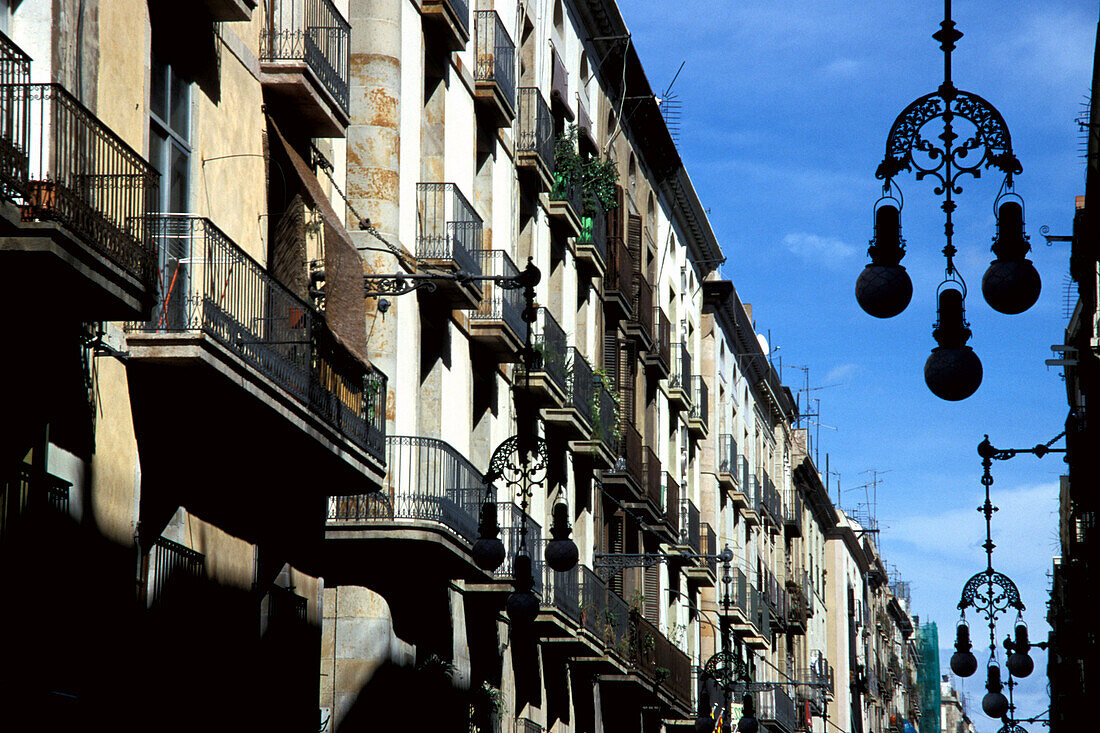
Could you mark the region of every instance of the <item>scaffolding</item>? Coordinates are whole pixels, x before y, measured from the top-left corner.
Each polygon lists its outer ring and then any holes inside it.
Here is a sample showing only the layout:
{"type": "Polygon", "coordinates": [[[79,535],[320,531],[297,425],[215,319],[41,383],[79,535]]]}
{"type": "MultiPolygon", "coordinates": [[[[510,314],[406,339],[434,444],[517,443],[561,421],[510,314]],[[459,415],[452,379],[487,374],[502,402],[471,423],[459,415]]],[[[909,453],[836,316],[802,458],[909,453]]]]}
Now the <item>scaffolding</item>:
{"type": "Polygon", "coordinates": [[[916,640],[917,652],[919,657],[918,684],[921,714],[920,727],[921,733],[941,733],[940,724],[941,693],[937,627],[935,623],[928,623],[918,627],[916,640]]]}

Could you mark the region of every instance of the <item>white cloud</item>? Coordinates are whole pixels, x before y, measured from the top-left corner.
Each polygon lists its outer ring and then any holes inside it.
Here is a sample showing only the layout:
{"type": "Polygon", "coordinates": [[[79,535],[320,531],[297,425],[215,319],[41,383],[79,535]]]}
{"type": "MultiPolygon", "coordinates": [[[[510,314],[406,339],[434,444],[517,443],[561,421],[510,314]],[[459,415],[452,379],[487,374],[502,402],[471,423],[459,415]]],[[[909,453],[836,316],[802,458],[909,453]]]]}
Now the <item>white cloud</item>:
{"type": "Polygon", "coordinates": [[[791,252],[808,261],[831,266],[839,266],[838,261],[851,256],[856,252],[855,248],[839,239],[832,237],[825,237],[803,232],[788,233],[784,238],[783,242],[791,252]]]}
{"type": "Polygon", "coordinates": [[[858,365],[853,363],[846,363],[834,367],[826,374],[825,383],[829,384],[842,382],[855,374],[858,370],[858,365]]]}
{"type": "Polygon", "coordinates": [[[848,79],[854,77],[860,69],[860,64],[856,60],[849,58],[838,58],[828,64],[824,68],[824,72],[826,76],[835,78],[848,79]]]}

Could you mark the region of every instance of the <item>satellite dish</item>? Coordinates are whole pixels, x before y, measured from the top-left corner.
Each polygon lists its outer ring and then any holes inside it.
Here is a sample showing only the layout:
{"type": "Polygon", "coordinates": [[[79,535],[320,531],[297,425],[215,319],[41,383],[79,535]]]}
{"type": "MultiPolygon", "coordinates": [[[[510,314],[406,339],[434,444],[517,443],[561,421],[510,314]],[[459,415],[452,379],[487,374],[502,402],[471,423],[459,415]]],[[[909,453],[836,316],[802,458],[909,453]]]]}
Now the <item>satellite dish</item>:
{"type": "Polygon", "coordinates": [[[768,342],[766,338],[763,334],[757,334],[757,339],[762,352],[766,355],[770,353],[770,348],[768,342]]]}

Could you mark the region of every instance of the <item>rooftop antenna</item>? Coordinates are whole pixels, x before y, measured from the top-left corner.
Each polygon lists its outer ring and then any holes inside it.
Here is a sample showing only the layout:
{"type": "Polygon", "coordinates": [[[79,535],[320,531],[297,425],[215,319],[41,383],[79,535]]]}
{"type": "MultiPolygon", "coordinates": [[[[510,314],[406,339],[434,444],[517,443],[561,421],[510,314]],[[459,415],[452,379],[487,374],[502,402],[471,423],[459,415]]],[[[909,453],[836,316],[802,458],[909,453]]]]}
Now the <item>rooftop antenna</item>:
{"type": "Polygon", "coordinates": [[[679,75],[684,67],[686,61],[682,61],[679,68],[667,87],[656,100],[667,128],[674,143],[678,146],[679,142],[681,117],[681,102],[677,95],[672,92],[672,88],[679,75]]]}

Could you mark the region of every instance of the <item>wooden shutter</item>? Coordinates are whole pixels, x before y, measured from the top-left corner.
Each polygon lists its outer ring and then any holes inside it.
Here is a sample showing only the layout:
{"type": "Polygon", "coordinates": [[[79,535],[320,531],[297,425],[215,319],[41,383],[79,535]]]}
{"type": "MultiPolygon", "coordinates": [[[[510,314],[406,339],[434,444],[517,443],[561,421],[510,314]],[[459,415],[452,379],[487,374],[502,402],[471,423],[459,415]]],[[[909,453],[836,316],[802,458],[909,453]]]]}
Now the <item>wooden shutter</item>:
{"type": "Polygon", "coordinates": [[[656,626],[659,625],[659,607],[660,601],[659,580],[660,564],[655,564],[645,568],[644,583],[644,615],[647,620],[656,626]]]}
{"type": "Polygon", "coordinates": [[[615,205],[606,212],[607,231],[608,237],[623,237],[623,189],[617,183],[614,188],[614,193],[613,198],[615,205]]]}
{"type": "Polygon", "coordinates": [[[640,216],[636,214],[629,214],[627,222],[626,244],[634,263],[634,270],[637,274],[643,272],[642,231],[642,221],[640,216]]]}

